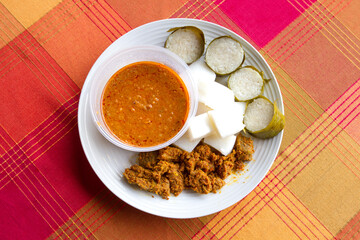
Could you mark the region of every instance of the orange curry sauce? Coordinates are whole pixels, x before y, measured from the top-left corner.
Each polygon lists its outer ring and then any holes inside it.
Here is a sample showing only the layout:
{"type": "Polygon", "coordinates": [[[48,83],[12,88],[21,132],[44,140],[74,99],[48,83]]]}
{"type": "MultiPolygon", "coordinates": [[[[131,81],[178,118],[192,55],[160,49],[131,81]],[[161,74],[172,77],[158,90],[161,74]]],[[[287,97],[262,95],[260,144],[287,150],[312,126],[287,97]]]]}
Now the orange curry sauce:
{"type": "Polygon", "coordinates": [[[176,72],[164,65],[159,63],[145,61],[130,64],[121,69],[113,75],[106,85],[102,98],[102,111],[103,117],[108,127],[120,140],[129,145],[141,147],[148,147],[157,145],[165,142],[169,140],[177,134],[183,126],[189,113],[189,96],[186,88],[183,82],[176,72]]]}

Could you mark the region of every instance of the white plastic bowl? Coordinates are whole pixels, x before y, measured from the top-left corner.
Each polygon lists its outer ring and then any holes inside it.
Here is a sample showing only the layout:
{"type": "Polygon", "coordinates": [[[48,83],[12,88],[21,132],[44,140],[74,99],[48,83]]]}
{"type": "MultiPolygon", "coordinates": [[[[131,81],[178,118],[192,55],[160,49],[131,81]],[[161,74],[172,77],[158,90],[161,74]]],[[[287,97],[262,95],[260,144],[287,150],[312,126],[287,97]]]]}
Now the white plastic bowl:
{"type": "Polygon", "coordinates": [[[196,113],[198,101],[198,95],[197,86],[192,77],[191,72],[188,66],[179,56],[164,48],[156,46],[137,46],[119,51],[111,55],[96,68],[91,80],[90,93],[90,105],[92,117],[100,133],[108,140],[115,145],[124,149],[137,152],[144,152],[157,150],[170,145],[180,138],[186,131],[189,125],[189,121],[196,113]],[[101,100],[104,88],[112,75],[125,66],[139,61],[150,61],[163,64],[174,70],[180,77],[183,81],[189,93],[189,113],[185,123],[180,131],[172,138],[166,142],[150,147],[138,147],[127,144],[116,137],[105,124],[102,114],[101,107],[101,100]]]}

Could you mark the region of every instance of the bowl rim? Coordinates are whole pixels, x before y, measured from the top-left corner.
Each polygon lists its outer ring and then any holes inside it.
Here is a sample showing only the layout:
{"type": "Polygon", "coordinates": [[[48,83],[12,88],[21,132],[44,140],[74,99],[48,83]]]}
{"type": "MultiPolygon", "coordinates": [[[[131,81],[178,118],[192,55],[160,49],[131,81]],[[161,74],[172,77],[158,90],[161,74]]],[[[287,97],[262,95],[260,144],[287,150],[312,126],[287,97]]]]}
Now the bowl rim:
{"type": "MultiPolygon", "coordinates": [[[[99,132],[109,141],[116,146],[129,151],[138,152],[146,152],[158,150],[172,144],[185,134],[189,126],[190,120],[195,116],[198,105],[198,92],[197,85],[192,75],[191,70],[184,60],[177,55],[166,48],[153,45],[137,45],[135,46],[127,47],[113,53],[104,59],[102,63],[96,66],[93,70],[92,78],[95,78],[97,72],[120,56],[123,56],[132,52],[145,51],[155,51],[167,58],[171,58],[174,64],[178,65],[184,70],[186,77],[184,78],[172,67],[163,62],[161,62],[155,59],[151,60],[145,60],[131,61],[120,68],[118,70],[133,63],[144,61],[150,61],[160,63],[170,68],[177,73],[185,86],[187,90],[189,98],[189,111],[185,122],[181,129],[171,138],[167,141],[153,146],[143,147],[135,146],[127,144],[114,135],[107,125],[103,126],[102,125],[97,117],[95,106],[95,96],[90,95],[90,109],[92,118],[99,132]]],[[[95,79],[91,79],[89,88],[91,93],[94,86],[95,79]]],[[[101,91],[101,95],[102,97],[105,87],[110,79],[108,79],[101,91]]],[[[100,114],[103,119],[101,107],[100,109],[100,114]]]]}

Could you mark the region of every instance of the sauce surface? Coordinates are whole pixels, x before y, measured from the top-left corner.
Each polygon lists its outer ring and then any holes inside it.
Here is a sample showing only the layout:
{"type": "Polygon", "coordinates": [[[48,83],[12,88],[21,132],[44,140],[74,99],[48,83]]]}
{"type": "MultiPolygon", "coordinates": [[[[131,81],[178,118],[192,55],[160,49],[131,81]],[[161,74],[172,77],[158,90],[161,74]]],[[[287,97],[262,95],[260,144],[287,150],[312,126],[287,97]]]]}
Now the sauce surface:
{"type": "Polygon", "coordinates": [[[102,111],[103,117],[108,127],[118,139],[129,145],[141,147],[148,147],[157,145],[166,142],[177,134],[183,126],[189,113],[189,96],[185,86],[178,74],[168,67],[162,64],[153,62],[138,62],[126,66],[114,74],[108,82],[103,93],[102,100],[102,111]]]}

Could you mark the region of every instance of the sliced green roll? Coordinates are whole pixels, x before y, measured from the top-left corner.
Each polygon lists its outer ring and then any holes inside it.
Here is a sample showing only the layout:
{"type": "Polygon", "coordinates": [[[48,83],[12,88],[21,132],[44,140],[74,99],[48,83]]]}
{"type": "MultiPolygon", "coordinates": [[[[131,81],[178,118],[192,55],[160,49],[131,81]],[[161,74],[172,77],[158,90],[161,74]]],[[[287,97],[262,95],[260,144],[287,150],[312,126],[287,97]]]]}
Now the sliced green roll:
{"type": "Polygon", "coordinates": [[[277,107],[275,102],[274,105],[270,100],[262,96],[260,96],[255,99],[249,102],[247,105],[244,116],[244,122],[246,131],[252,135],[256,137],[265,139],[266,138],[270,138],[276,136],[284,128],[285,122],[285,118],[284,116],[277,107]]]}
{"type": "Polygon", "coordinates": [[[245,53],[240,43],[236,40],[229,36],[220,36],[222,37],[215,38],[209,45],[206,50],[205,56],[205,60],[207,64],[216,74],[221,75],[226,75],[232,73],[242,65],[245,59],[245,53]]]}
{"type": "Polygon", "coordinates": [[[199,29],[193,26],[185,26],[183,27],[179,27],[170,29],[169,32],[172,32],[168,37],[165,43],[165,47],[176,54],[184,60],[187,64],[191,64],[202,56],[204,52],[205,46],[205,40],[204,33],[199,29]]]}
{"type": "Polygon", "coordinates": [[[239,101],[247,101],[255,98],[262,94],[265,81],[266,81],[263,76],[263,73],[258,70],[252,66],[246,66],[240,68],[231,74],[228,79],[228,87],[234,92],[235,98],[239,101]]]}

